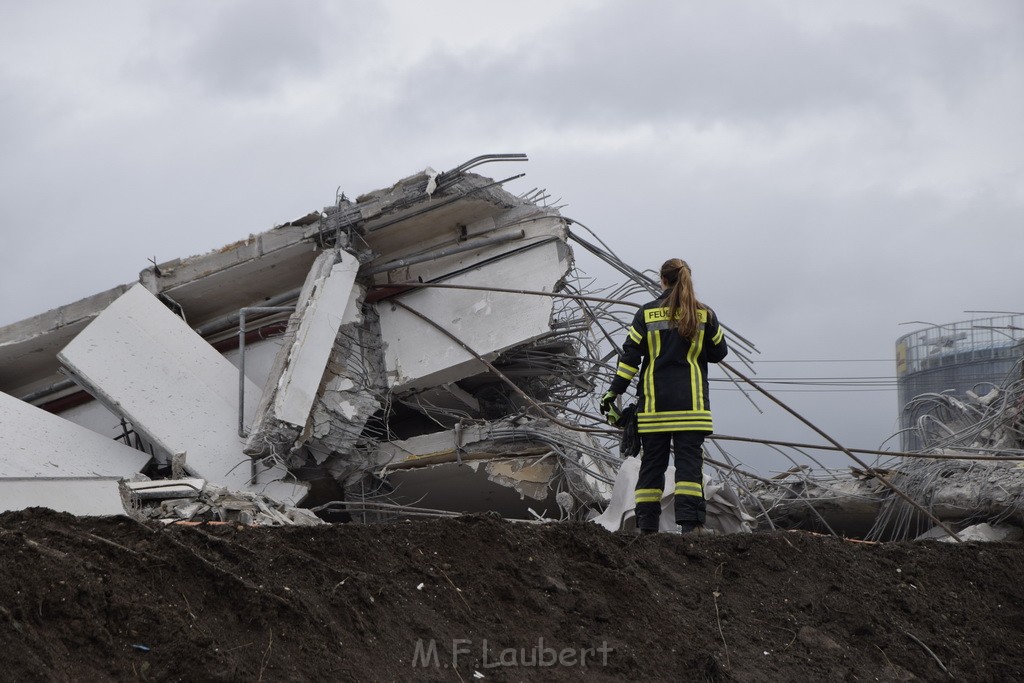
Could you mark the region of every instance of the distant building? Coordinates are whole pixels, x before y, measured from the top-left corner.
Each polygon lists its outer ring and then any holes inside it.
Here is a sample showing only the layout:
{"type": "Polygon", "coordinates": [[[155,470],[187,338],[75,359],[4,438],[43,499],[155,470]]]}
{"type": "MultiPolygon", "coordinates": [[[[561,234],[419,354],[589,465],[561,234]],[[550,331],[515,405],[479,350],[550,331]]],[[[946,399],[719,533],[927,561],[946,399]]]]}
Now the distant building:
{"type": "Polygon", "coordinates": [[[903,450],[916,450],[922,444],[913,429],[916,415],[906,407],[912,400],[923,395],[946,393],[958,398],[967,398],[970,392],[981,397],[1002,384],[1024,354],[1024,314],[1008,314],[996,317],[983,318],[927,327],[900,337],[896,344],[898,394],[900,409],[901,441],[903,450]]]}

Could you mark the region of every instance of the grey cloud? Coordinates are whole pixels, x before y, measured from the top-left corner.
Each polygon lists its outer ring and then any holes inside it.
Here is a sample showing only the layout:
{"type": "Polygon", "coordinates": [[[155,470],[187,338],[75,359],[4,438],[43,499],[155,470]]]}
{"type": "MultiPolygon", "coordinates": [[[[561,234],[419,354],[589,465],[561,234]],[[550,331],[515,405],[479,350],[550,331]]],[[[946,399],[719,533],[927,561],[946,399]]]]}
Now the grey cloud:
{"type": "Polygon", "coordinates": [[[469,119],[493,116],[510,121],[522,116],[549,123],[690,120],[698,122],[737,120],[770,123],[797,114],[814,113],[842,107],[894,107],[922,87],[939,88],[938,95],[950,101],[962,98],[1006,58],[1006,33],[1021,35],[1022,27],[960,23],[922,6],[912,11],[907,21],[892,25],[853,23],[832,30],[812,32],[799,26],[776,5],[760,3],[656,3],[656,10],[618,3],[603,11],[583,14],[506,53],[482,54],[471,60],[440,54],[405,79],[406,99],[411,108],[428,101],[434,104],[420,113],[425,117],[469,119]]]}
{"type": "Polygon", "coordinates": [[[255,98],[275,95],[291,82],[313,82],[321,78],[339,61],[354,58],[378,28],[384,17],[382,10],[370,2],[347,3],[343,6],[319,0],[287,3],[270,0],[220,3],[211,17],[208,3],[184,2],[156,9],[153,19],[155,35],[162,38],[164,44],[156,46],[139,45],[140,51],[124,70],[138,79],[154,78],[191,87],[198,85],[204,93],[215,96],[255,98]],[[205,23],[196,24],[196,16],[209,16],[205,23]]]}

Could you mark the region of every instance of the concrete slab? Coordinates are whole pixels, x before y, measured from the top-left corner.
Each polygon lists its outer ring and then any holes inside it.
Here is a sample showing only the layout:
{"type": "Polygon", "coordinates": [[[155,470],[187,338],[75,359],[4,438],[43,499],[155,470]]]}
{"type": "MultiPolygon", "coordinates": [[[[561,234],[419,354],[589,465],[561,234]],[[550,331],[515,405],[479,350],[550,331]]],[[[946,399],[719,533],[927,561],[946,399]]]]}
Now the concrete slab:
{"type": "Polygon", "coordinates": [[[37,478],[23,479],[8,479],[0,478],[0,511],[20,510],[31,507],[43,507],[80,516],[104,516],[125,514],[119,493],[117,478],[96,478],[76,479],[70,478],[48,479],[37,478]]]}
{"type": "MultiPolygon", "coordinates": [[[[169,455],[186,453],[185,469],[192,474],[232,488],[257,490],[284,501],[294,502],[304,494],[306,488],[277,480],[283,474],[259,465],[253,481],[253,461],[242,453],[243,441],[237,434],[238,376],[236,368],[141,285],[136,285],[114,302],[57,355],[60,361],[67,366],[94,396],[116,413],[125,415],[142,436],[169,455]]],[[[246,379],[247,404],[254,406],[262,392],[259,387],[246,379]]]]}
{"type": "Polygon", "coordinates": [[[140,471],[150,459],[148,455],[0,392],[0,478],[23,478],[34,477],[53,478],[126,477],[140,471]]]}
{"type": "MultiPolygon", "coordinates": [[[[551,298],[492,292],[422,289],[401,295],[398,300],[439,324],[481,355],[491,358],[506,349],[532,341],[549,332],[553,307],[551,298]]],[[[410,312],[384,301],[378,304],[382,337],[386,340],[385,363],[389,388],[398,391],[425,388],[449,383],[485,371],[486,367],[447,336],[410,312]]],[[[552,291],[565,276],[571,264],[569,254],[559,241],[551,241],[504,256],[497,249],[494,260],[444,281],[448,283],[499,287],[512,281],[518,289],[552,291]]]]}
{"type": "Polygon", "coordinates": [[[367,419],[379,406],[358,380],[365,372],[361,365],[363,354],[354,341],[359,335],[357,328],[362,321],[361,306],[365,296],[364,287],[354,285],[359,263],[355,256],[342,250],[323,253],[314,264],[299,295],[297,309],[291,318],[267,382],[268,392],[259,406],[246,446],[246,452],[253,456],[273,452],[284,456],[311,439],[326,439],[329,443],[319,445],[343,453],[354,444],[367,419]],[[351,364],[360,365],[358,371],[352,371],[351,364]]]}
{"type": "Polygon", "coordinates": [[[340,251],[337,256],[338,260],[327,276],[315,284],[289,352],[288,361],[280,378],[274,404],[275,418],[300,427],[306,426],[340,327],[346,311],[351,305],[350,299],[359,263],[353,255],[340,251]]]}
{"type": "Polygon", "coordinates": [[[41,506],[81,515],[123,514],[117,487],[117,479],[131,476],[141,470],[149,460],[148,455],[0,392],[0,510],[14,510],[32,506],[41,506]]]}

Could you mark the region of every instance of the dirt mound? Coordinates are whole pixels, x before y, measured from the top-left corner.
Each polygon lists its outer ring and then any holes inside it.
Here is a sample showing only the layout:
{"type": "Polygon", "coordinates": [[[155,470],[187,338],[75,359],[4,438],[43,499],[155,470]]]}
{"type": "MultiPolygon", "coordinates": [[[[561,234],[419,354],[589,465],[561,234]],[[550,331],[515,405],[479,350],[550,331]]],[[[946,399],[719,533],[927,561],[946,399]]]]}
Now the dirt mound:
{"type": "Polygon", "coordinates": [[[859,544],[794,531],[723,537],[630,536],[610,534],[590,523],[530,525],[477,516],[439,521],[269,529],[216,525],[151,529],[126,518],[81,518],[35,509],[0,515],[0,678],[7,680],[307,680],[379,681],[644,680],[941,680],[948,675],[971,680],[1024,680],[1024,659],[1016,652],[1024,632],[1024,587],[1018,576],[1024,553],[1019,545],[859,544]]]}

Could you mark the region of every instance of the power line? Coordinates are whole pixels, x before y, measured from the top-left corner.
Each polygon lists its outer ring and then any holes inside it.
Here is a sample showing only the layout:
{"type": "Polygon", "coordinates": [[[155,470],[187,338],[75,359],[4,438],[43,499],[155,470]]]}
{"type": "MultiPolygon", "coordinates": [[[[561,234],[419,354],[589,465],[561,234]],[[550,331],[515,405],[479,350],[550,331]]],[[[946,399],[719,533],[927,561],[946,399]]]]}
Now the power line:
{"type": "Polygon", "coordinates": [[[877,362],[896,363],[895,358],[886,358],[884,359],[790,359],[771,359],[773,360],[757,359],[753,360],[756,364],[769,363],[845,363],[868,362],[877,362]]]}

